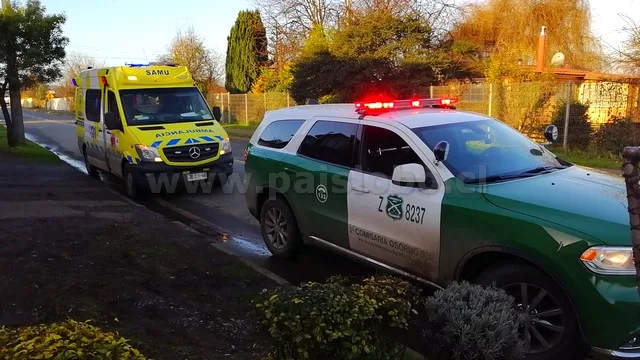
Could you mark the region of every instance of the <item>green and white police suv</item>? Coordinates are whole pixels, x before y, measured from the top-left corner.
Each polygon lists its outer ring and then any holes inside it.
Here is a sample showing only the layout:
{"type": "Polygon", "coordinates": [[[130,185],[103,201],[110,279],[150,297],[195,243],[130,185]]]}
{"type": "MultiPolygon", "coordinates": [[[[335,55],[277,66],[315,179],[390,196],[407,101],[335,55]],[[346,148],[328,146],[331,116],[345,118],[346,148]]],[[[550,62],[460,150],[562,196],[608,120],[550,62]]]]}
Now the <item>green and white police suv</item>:
{"type": "MultiPolygon", "coordinates": [[[[640,358],[640,298],[636,287],[624,181],[566,162],[504,123],[487,116],[455,110],[456,99],[419,99],[351,104],[307,105],[268,112],[250,141],[245,154],[248,187],[246,199],[249,210],[259,220],[266,245],[275,256],[292,257],[303,243],[323,246],[415,280],[441,285],[452,280],[466,279],[481,284],[494,283],[515,297],[522,334],[529,359],[568,359],[587,344],[593,353],[610,358],[640,358]]],[[[557,128],[550,126],[544,134],[549,141],[557,139],[557,128]]]]}

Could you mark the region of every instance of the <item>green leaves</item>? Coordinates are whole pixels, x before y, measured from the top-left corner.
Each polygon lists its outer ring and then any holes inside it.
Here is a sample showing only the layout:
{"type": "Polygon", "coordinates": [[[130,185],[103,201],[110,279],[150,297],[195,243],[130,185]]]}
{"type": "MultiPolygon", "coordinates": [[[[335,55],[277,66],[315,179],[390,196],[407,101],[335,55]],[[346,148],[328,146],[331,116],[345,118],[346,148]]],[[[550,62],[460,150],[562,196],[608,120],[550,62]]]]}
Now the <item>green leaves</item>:
{"type": "Polygon", "coordinates": [[[0,328],[0,359],[13,359],[17,360],[38,359],[53,359],[76,360],[85,359],[108,360],[144,360],[145,358],[139,351],[131,346],[126,339],[119,337],[117,333],[106,332],[85,322],[77,322],[72,319],[64,322],[47,325],[39,325],[14,329],[0,328]]]}
{"type": "Polygon", "coordinates": [[[237,19],[227,39],[228,43],[226,58],[226,87],[229,92],[234,93],[246,93],[250,91],[254,83],[260,74],[261,68],[268,60],[266,32],[258,11],[241,11],[238,15],[237,19]]]}
{"type": "Polygon", "coordinates": [[[301,354],[307,354],[303,358],[316,359],[393,359],[404,353],[404,347],[388,339],[385,331],[391,328],[406,328],[409,315],[412,309],[411,304],[417,301],[418,291],[405,281],[391,277],[383,276],[356,282],[344,277],[331,278],[326,284],[307,283],[298,288],[280,288],[264,294],[255,305],[262,326],[274,341],[274,350],[270,355],[275,359],[285,359],[302,358],[301,354]]]}

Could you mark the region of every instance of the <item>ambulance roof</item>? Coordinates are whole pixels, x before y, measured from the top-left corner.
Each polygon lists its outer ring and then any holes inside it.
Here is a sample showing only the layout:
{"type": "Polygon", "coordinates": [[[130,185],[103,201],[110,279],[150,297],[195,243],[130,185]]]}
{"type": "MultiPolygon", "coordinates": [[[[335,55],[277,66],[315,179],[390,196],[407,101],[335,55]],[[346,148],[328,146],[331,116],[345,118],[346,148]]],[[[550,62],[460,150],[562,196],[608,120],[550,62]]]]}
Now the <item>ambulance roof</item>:
{"type": "MultiPolygon", "coordinates": [[[[400,109],[382,113],[377,115],[364,115],[362,122],[381,123],[396,122],[412,129],[427,126],[433,126],[452,123],[456,123],[491,119],[484,115],[476,113],[450,109],[434,108],[428,108],[405,109],[400,109]]],[[[358,120],[360,116],[356,111],[354,104],[320,104],[316,105],[305,105],[269,111],[265,116],[265,121],[269,121],[288,119],[308,119],[325,116],[335,118],[341,118],[358,120]]]]}
{"type": "Polygon", "coordinates": [[[100,78],[97,82],[102,82],[106,81],[111,85],[119,89],[136,88],[171,87],[179,87],[194,86],[194,82],[188,70],[185,66],[180,66],[169,64],[129,64],[127,65],[92,69],[88,69],[81,72],[76,79],[77,84],[81,84],[86,78],[100,78]]]}

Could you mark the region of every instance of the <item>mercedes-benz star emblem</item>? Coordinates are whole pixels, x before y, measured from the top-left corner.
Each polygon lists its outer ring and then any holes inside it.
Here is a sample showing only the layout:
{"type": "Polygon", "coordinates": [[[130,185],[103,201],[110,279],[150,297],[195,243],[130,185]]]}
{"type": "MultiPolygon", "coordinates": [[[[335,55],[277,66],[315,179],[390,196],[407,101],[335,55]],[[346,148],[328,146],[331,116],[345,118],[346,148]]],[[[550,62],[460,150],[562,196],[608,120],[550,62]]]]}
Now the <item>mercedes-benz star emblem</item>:
{"type": "Polygon", "coordinates": [[[199,158],[201,154],[200,150],[196,147],[191,147],[188,151],[189,156],[194,159],[195,159],[199,158]]]}

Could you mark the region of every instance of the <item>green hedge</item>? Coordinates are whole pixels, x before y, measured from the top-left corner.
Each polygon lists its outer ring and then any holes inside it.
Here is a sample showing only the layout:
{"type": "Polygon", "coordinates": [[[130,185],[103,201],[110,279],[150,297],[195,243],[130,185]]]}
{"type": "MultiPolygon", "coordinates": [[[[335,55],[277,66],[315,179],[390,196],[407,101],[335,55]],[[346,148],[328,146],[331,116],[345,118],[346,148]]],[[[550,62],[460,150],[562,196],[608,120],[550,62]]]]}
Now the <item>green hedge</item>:
{"type": "Polygon", "coordinates": [[[18,328],[0,328],[0,359],[24,360],[39,359],[66,360],[144,360],[145,358],[139,351],[131,346],[126,339],[120,337],[117,333],[105,332],[98,328],[91,325],[87,322],[79,322],[72,320],[46,325],[42,324],[34,326],[18,328]]]}
{"type": "Polygon", "coordinates": [[[400,338],[407,338],[410,331],[418,331],[425,348],[429,349],[427,359],[515,359],[521,355],[512,297],[500,290],[465,283],[459,284],[455,283],[429,297],[423,297],[420,290],[404,280],[390,276],[379,276],[357,281],[342,277],[331,278],[325,283],[307,283],[295,288],[287,287],[264,292],[255,304],[261,326],[273,341],[273,348],[269,355],[269,359],[287,360],[292,359],[404,359],[406,347],[390,338],[390,333],[400,338]]]}

